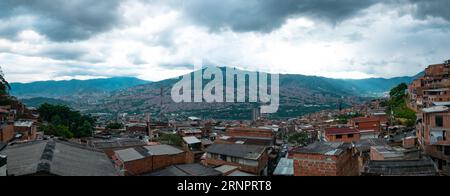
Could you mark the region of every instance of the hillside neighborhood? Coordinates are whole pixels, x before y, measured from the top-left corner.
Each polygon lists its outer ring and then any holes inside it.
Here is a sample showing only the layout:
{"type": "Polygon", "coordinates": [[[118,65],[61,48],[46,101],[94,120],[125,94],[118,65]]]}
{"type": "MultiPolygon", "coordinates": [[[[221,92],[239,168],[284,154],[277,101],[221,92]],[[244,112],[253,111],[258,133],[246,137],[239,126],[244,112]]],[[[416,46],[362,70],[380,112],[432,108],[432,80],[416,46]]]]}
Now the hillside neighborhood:
{"type": "MultiPolygon", "coordinates": [[[[318,111],[306,112],[300,116],[272,118],[261,113],[259,106],[252,106],[251,111],[229,110],[252,119],[223,119],[201,116],[188,116],[181,114],[173,118],[166,118],[169,107],[163,92],[152,92],[160,95],[159,103],[140,113],[123,111],[114,113],[81,111],[62,105],[41,104],[37,107],[29,107],[9,93],[11,88],[2,75],[0,102],[0,176],[446,176],[450,175],[450,145],[448,133],[450,129],[450,59],[442,63],[429,65],[425,72],[409,84],[399,83],[383,95],[369,98],[365,97],[355,101],[350,97],[333,97],[333,93],[315,97],[331,105],[318,111]]],[[[120,92],[130,102],[134,95],[120,92]]],[[[209,107],[210,114],[218,111],[213,107],[209,107]]],[[[170,113],[175,115],[176,111],[172,107],[170,113]]],[[[146,87],[138,85],[137,89],[146,87]]],[[[295,97],[290,96],[286,102],[295,97]]],[[[119,108],[120,104],[112,103],[119,108]]]]}

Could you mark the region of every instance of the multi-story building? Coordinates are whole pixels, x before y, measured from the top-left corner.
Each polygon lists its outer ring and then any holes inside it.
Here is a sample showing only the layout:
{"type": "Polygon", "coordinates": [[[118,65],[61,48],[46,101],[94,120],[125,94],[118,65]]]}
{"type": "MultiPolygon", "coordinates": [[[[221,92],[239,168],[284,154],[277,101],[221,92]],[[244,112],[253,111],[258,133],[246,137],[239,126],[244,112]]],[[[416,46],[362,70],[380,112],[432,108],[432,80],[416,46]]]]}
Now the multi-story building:
{"type": "Polygon", "coordinates": [[[425,70],[425,75],[417,79],[409,86],[408,90],[410,99],[409,106],[418,112],[420,112],[421,109],[433,106],[433,102],[450,102],[450,60],[446,60],[443,64],[439,64],[431,65],[425,70]]]}
{"type": "Polygon", "coordinates": [[[438,166],[438,169],[445,174],[450,174],[450,133],[450,112],[449,107],[445,106],[433,106],[435,107],[426,108],[422,110],[422,118],[419,122],[417,132],[418,140],[420,145],[427,155],[431,156],[438,166]]]}
{"type": "Polygon", "coordinates": [[[351,128],[327,128],[325,131],[325,133],[327,141],[332,142],[348,142],[346,143],[356,142],[360,140],[360,134],[359,130],[351,128]]]}
{"type": "Polygon", "coordinates": [[[448,165],[450,162],[450,143],[448,137],[448,133],[450,130],[450,113],[449,109],[450,105],[450,59],[441,64],[430,65],[425,71],[425,75],[415,81],[408,87],[410,102],[407,104],[418,113],[417,134],[418,142],[421,148],[424,150],[425,154],[429,155],[436,164],[441,173],[444,174],[450,175],[450,166],[448,165]]]}
{"type": "Polygon", "coordinates": [[[376,117],[377,116],[374,116],[370,117],[363,117],[355,118],[350,120],[350,125],[356,129],[358,129],[360,134],[360,138],[361,140],[368,139],[373,139],[378,138],[381,132],[381,125],[380,118],[376,117]]]}

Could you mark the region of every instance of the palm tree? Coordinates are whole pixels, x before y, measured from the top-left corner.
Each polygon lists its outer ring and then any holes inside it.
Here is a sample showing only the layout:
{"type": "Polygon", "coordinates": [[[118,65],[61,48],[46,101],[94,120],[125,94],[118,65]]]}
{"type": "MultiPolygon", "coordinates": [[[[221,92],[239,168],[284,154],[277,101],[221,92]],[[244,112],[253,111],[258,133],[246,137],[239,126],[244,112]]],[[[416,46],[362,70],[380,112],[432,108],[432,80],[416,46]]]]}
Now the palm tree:
{"type": "Polygon", "coordinates": [[[11,86],[10,85],[6,80],[4,77],[4,74],[0,65],[0,96],[8,95],[9,90],[11,90],[11,86]]]}

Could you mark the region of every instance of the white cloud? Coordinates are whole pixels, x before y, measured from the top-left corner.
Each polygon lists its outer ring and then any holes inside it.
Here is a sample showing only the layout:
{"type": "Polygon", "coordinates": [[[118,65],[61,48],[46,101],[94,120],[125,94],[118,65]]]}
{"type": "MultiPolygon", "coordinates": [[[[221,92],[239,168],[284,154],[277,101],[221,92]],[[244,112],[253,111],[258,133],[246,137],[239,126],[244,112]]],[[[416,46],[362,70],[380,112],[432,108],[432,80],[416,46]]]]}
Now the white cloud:
{"type": "MultiPolygon", "coordinates": [[[[121,23],[108,31],[96,34],[87,39],[70,42],[59,42],[50,40],[45,36],[32,29],[23,30],[13,37],[0,35],[0,59],[8,80],[24,82],[40,80],[80,78],[92,78],[118,76],[134,76],[144,79],[155,81],[178,76],[189,72],[191,64],[199,60],[219,66],[235,66],[246,69],[295,74],[316,75],[337,78],[391,77],[416,74],[428,64],[438,63],[448,58],[448,46],[450,42],[450,23],[441,18],[416,19],[413,14],[414,6],[408,5],[396,5],[376,4],[359,12],[355,16],[332,25],[327,21],[323,22],[304,16],[291,16],[278,28],[270,32],[246,31],[237,32],[224,26],[220,31],[211,31],[208,27],[202,26],[185,18],[185,14],[167,4],[159,2],[151,4],[141,0],[130,0],[121,4],[118,10],[121,23]]],[[[12,19],[0,19],[0,30],[13,28],[12,19]]],[[[21,21],[32,20],[22,15],[21,21]]]]}

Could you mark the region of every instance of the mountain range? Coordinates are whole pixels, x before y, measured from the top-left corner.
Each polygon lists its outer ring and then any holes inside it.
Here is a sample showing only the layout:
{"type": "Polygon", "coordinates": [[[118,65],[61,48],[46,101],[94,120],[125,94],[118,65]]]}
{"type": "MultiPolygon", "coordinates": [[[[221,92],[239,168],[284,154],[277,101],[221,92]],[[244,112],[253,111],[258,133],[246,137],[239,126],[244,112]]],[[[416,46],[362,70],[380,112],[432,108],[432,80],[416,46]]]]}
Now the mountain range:
{"type": "MultiPolygon", "coordinates": [[[[58,81],[37,82],[26,84],[12,84],[12,94],[20,98],[26,98],[24,103],[31,102],[35,104],[45,102],[45,98],[62,99],[77,109],[87,112],[132,113],[150,113],[154,116],[159,116],[161,109],[166,115],[177,116],[198,116],[207,118],[230,119],[250,119],[252,110],[259,104],[251,103],[215,103],[211,104],[201,103],[174,103],[170,97],[171,88],[180,78],[174,78],[156,82],[149,82],[133,78],[109,78],[109,79],[58,81]],[[164,92],[161,98],[161,88],[164,92]]],[[[281,118],[294,117],[308,113],[326,109],[334,109],[347,106],[364,101],[370,98],[383,96],[392,88],[401,83],[409,83],[421,75],[409,77],[399,77],[387,79],[383,78],[374,78],[353,80],[349,79],[334,79],[322,77],[289,74],[291,75],[280,75],[280,107],[279,112],[271,116],[281,118]]]]}
{"type": "Polygon", "coordinates": [[[43,81],[27,83],[11,83],[11,94],[17,97],[22,98],[34,98],[38,97],[45,98],[54,98],[59,99],[64,98],[68,98],[81,95],[90,94],[105,94],[113,91],[120,90],[132,87],[143,84],[149,83],[149,81],[142,80],[132,77],[116,77],[112,78],[102,79],[80,80],[52,81],[43,81]]]}

